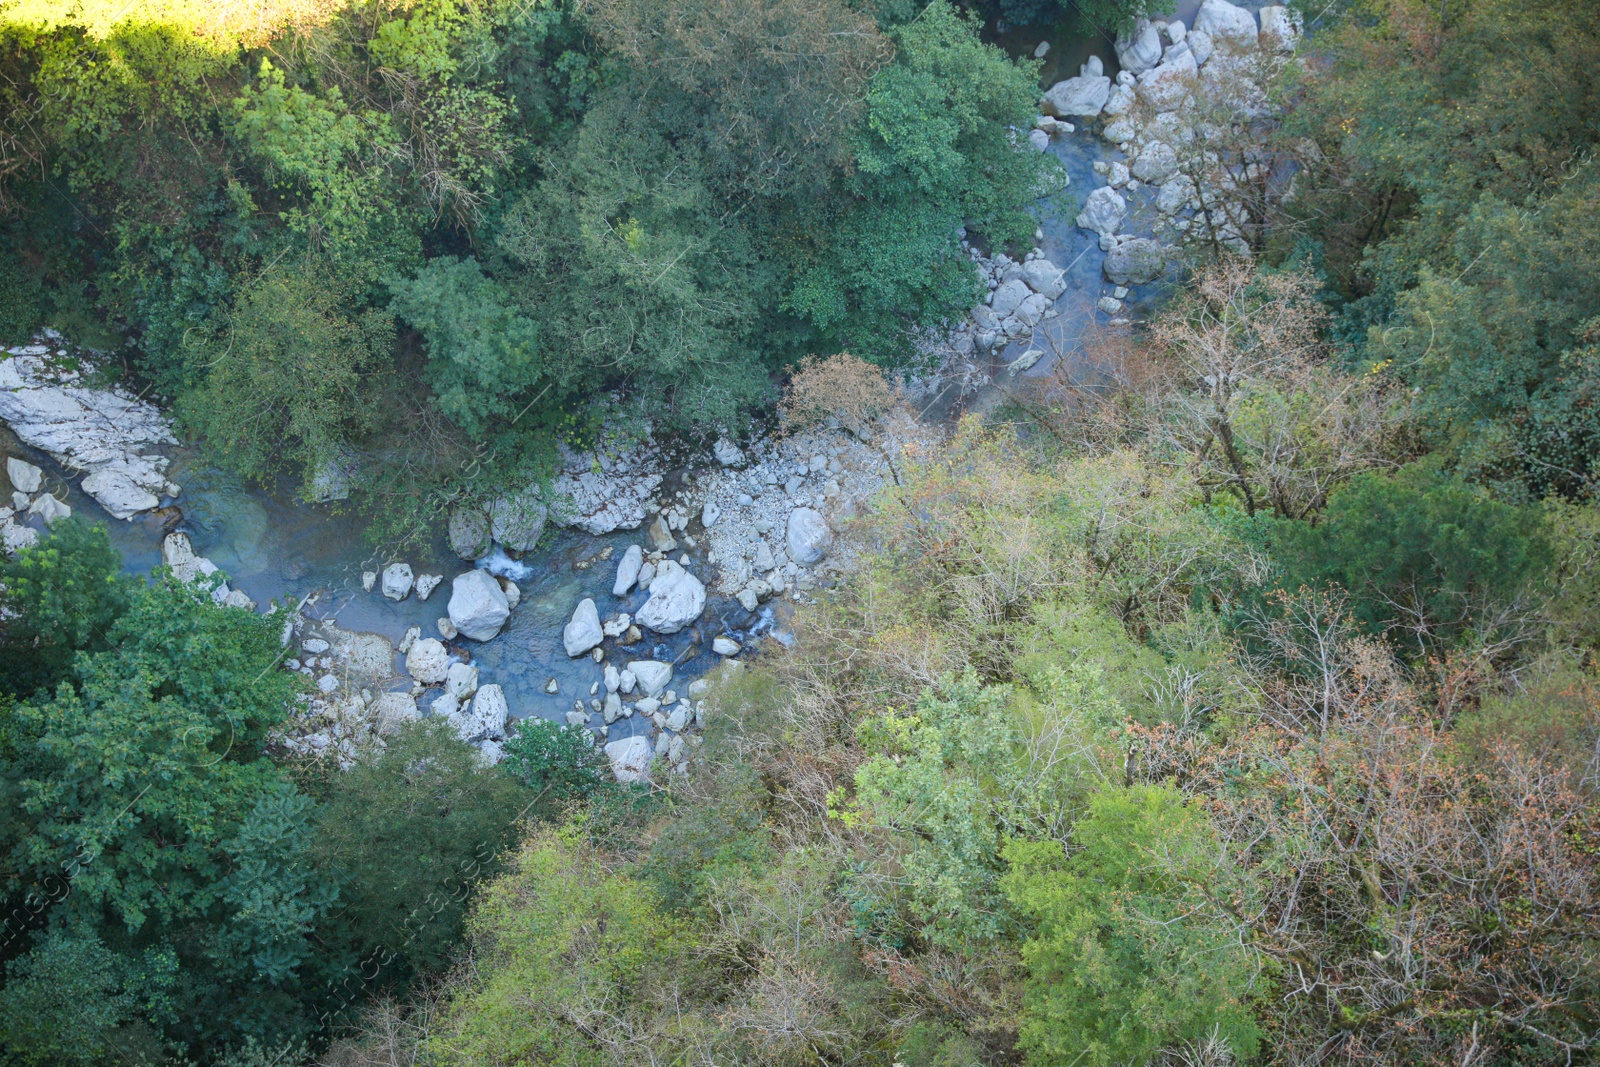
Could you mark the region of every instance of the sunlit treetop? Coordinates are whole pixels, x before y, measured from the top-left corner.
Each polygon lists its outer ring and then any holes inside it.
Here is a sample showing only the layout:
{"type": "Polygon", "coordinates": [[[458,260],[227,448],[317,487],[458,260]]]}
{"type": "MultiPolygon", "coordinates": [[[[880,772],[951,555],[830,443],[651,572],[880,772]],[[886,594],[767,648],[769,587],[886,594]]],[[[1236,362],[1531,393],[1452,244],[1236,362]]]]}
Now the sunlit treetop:
{"type": "Polygon", "coordinates": [[[19,24],[39,27],[78,26],[99,39],[110,36],[117,28],[133,24],[157,24],[182,27],[221,46],[262,44],[289,28],[305,28],[325,22],[350,5],[348,0],[0,0],[0,24],[19,24]]]}

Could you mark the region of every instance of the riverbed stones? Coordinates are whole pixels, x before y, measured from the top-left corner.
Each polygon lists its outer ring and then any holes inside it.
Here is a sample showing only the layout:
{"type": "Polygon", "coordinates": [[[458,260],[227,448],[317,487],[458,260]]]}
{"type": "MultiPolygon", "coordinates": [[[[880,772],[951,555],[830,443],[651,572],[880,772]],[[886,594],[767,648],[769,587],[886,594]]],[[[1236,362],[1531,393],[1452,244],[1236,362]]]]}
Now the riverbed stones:
{"type": "Polygon", "coordinates": [[[35,465],[14,457],[8,457],[6,461],[7,475],[14,490],[30,495],[39,491],[42,484],[42,470],[35,465]]]}
{"type": "Polygon", "coordinates": [[[506,598],[509,609],[514,610],[520,602],[522,593],[520,587],[508,577],[501,576],[497,578],[497,582],[506,598]]]}
{"type": "Polygon", "coordinates": [[[445,647],[438,639],[424,638],[415,641],[405,655],[406,670],[413,679],[425,685],[436,685],[445,681],[450,663],[450,657],[445,647]]]}
{"type": "Polygon", "coordinates": [[[1004,282],[996,288],[989,303],[990,309],[994,315],[1002,319],[1012,314],[1025,299],[1033,292],[1021,278],[1015,278],[1004,282]]]}
{"type": "Polygon", "coordinates": [[[469,505],[459,505],[451,511],[448,524],[448,537],[451,548],[462,559],[475,560],[488,554],[492,546],[491,527],[488,514],[480,507],[469,505]]]}
{"type": "Polygon", "coordinates": [[[611,764],[615,779],[623,784],[648,780],[650,766],[654,756],[654,748],[647,737],[636,735],[631,737],[610,742],[604,746],[604,751],[611,764]]]}
{"type": "Polygon", "coordinates": [[[81,483],[84,491],[95,499],[113,516],[120,519],[127,519],[140,512],[150,510],[159,506],[160,500],[156,494],[142,487],[121,471],[106,469],[90,474],[81,483]]]}
{"type": "Polygon", "coordinates": [[[1051,302],[1066,292],[1067,286],[1062,270],[1048,259],[1040,258],[1025,263],[1022,267],[1022,280],[1039,295],[1051,302]]]}
{"type": "Polygon", "coordinates": [[[746,462],[746,458],[742,450],[731,440],[724,436],[717,439],[713,447],[713,456],[722,466],[732,468],[742,468],[746,462]]]}
{"type": "Polygon", "coordinates": [[[445,640],[453,640],[457,637],[459,633],[447,615],[436,620],[436,628],[441,637],[445,640]]]}
{"type": "Polygon", "coordinates": [[[701,580],[678,563],[670,560],[663,560],[649,586],[650,597],[635,615],[635,623],[663,634],[676,633],[698,618],[704,610],[706,601],[706,589],[701,580]]]}
{"type": "Polygon", "coordinates": [[[584,598],[577,606],[563,630],[563,642],[567,655],[574,658],[585,654],[600,644],[604,637],[596,604],[591,598],[584,598]]]}
{"type": "Polygon", "coordinates": [[[715,654],[725,657],[738,655],[741,650],[740,644],[736,641],[725,636],[719,636],[713,639],[712,648],[715,654]]]}
{"type": "MultiPolygon", "coordinates": [[[[671,664],[653,660],[630,661],[624,673],[624,683],[626,683],[626,675],[631,674],[639,689],[648,697],[655,697],[662,693],[673,677],[673,669],[671,664]]],[[[624,684],[623,691],[628,692],[631,688],[624,684]]]]}
{"type": "Polygon", "coordinates": [[[212,561],[195,553],[188,535],[181,531],[175,531],[164,538],[162,545],[162,561],[181,582],[190,583],[213,573],[218,569],[212,561]]]}
{"type": "Polygon", "coordinates": [[[786,533],[786,543],[790,558],[802,566],[812,566],[823,559],[832,543],[832,535],[823,516],[812,508],[796,508],[789,516],[786,533]]]}
{"type": "Polygon", "coordinates": [[[619,561],[612,594],[619,597],[627,594],[632,588],[639,576],[643,562],[643,551],[640,545],[635,544],[628,547],[619,561]]]}
{"type": "Polygon", "coordinates": [[[39,540],[39,532],[30,527],[15,523],[8,518],[0,527],[0,543],[7,555],[13,557],[24,548],[34,546],[39,540]]]}
{"type": "Polygon", "coordinates": [[[396,601],[404,600],[410,593],[414,584],[414,577],[411,567],[404,563],[393,563],[383,570],[381,580],[381,592],[384,597],[396,601]]]}
{"type": "Polygon", "coordinates": [[[500,632],[510,614],[510,607],[504,592],[493,576],[482,570],[475,569],[457,576],[453,581],[452,595],[448,605],[449,618],[461,636],[480,641],[490,640],[500,632]]]}
{"type": "Polygon", "coordinates": [[[422,574],[416,578],[414,587],[417,597],[425,602],[437,586],[443,582],[443,576],[436,574],[422,574]]]}

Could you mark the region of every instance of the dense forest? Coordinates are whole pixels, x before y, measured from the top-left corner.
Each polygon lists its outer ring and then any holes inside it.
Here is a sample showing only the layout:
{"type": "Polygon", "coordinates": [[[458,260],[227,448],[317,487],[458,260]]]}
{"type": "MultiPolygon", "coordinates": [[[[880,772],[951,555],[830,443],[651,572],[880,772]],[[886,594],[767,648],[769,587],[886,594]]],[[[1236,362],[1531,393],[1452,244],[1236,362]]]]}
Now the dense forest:
{"type": "MultiPolygon", "coordinates": [[[[795,646],[727,662],[705,678],[705,741],[688,772],[620,783],[586,731],[527,718],[491,765],[435,717],[408,723],[343,767],[286,749],[280,731],[310,683],[283,669],[283,618],[222,606],[164,568],[129,576],[104,526],[75,515],[0,563],[0,1062],[24,1065],[1026,1065],[1030,1067],[1582,1064],[1600,1061],[1600,40],[1587,6],[1488,0],[1333,0],[1290,4],[1306,40],[1260,87],[1271,108],[1208,123],[1184,144],[1250,136],[1237,186],[1253,222],[1232,244],[1197,241],[1140,322],[1090,331],[1045,375],[1000,375],[1001,400],[888,459],[889,484],[839,535],[855,547],[851,572],[791,615],[795,646]]],[[[1028,141],[1045,87],[1031,44],[1049,31],[1112,44],[1169,9],[1153,0],[307,0],[0,0],[0,342],[19,344],[46,326],[108,357],[95,372],[170,409],[184,438],[241,481],[314,489],[336,467],[380,542],[426,536],[455,501],[548,473],[556,453],[623,423],[692,441],[829,420],[888,453],[936,337],[986,299],[968,247],[1023,258],[1043,214],[1072,218],[1089,192],[1028,141]]]]}

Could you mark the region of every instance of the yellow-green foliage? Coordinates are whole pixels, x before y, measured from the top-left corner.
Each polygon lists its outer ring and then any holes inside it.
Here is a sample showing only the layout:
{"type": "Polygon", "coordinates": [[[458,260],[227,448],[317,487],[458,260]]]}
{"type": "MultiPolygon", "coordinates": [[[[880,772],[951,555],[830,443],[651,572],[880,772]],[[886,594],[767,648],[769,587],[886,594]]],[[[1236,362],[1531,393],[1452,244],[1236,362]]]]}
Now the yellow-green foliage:
{"type": "Polygon", "coordinates": [[[601,1020],[624,1012],[642,987],[670,972],[681,978],[687,965],[681,932],[676,922],[657,908],[651,888],[626,873],[608,870],[578,835],[544,830],[525,843],[510,872],[487,888],[469,923],[470,953],[425,1050],[430,1063],[479,1067],[502,1064],[579,1065],[611,1063],[613,1058],[585,1035],[601,1020]]]}

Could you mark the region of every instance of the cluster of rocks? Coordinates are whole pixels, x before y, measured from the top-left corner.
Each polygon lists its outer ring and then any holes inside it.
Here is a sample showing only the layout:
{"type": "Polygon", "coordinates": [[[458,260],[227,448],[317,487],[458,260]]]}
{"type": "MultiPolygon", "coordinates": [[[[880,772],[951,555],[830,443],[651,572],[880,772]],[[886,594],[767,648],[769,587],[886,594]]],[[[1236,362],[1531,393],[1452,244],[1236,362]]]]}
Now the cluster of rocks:
{"type": "Polygon", "coordinates": [[[40,536],[37,529],[24,523],[35,519],[49,526],[72,514],[71,508],[52,493],[45,491],[43,471],[37,466],[17,457],[6,457],[6,473],[11,492],[7,502],[0,506],[0,545],[8,555],[14,556],[23,548],[35,544],[40,536]]]}
{"type": "MultiPolygon", "coordinates": [[[[484,569],[474,568],[456,576],[452,581],[452,590],[445,614],[437,620],[436,626],[441,637],[450,641],[459,636],[478,641],[488,641],[498,635],[522,597],[520,589],[510,578],[494,576],[484,569]]],[[[363,590],[371,592],[376,586],[385,598],[402,602],[414,593],[420,601],[426,601],[443,582],[443,575],[427,573],[415,574],[409,563],[398,562],[390,564],[381,571],[364,571],[362,577],[363,590]]]]}
{"type": "MultiPolygon", "coordinates": [[[[1118,146],[1127,160],[1095,163],[1094,170],[1106,183],[1092,191],[1076,221],[1079,226],[1098,235],[1107,281],[1118,288],[1150,282],[1165,270],[1171,246],[1202,238],[1246,255],[1251,251],[1244,231],[1252,222],[1240,192],[1241,182],[1261,179],[1265,165],[1252,146],[1249,123],[1268,109],[1264,85],[1292,53],[1299,39],[1299,25],[1286,7],[1264,7],[1260,18],[1226,0],[1204,0],[1190,29],[1182,21],[1138,20],[1131,32],[1119,36],[1115,45],[1121,69],[1114,82],[1093,59],[1078,76],[1056,85],[1043,97],[1046,109],[1085,118],[1103,118],[1102,137],[1118,146]],[[1126,195],[1154,186],[1155,237],[1120,233],[1130,213],[1126,195]]],[[[1126,293],[1109,292],[1098,301],[1101,311],[1116,314],[1126,293]]]]}
{"type": "MultiPolygon", "coordinates": [[[[671,663],[646,659],[627,660],[621,667],[601,657],[595,661],[601,675],[588,686],[586,699],[580,696],[565,717],[569,729],[587,729],[595,718],[600,719],[591,736],[602,743],[618,782],[648,780],[653,762],[660,759],[679,773],[687,773],[691,752],[703,743],[702,720],[706,707],[703,697],[709,684],[701,678],[691,682],[683,694],[670,687],[675,673],[671,663]],[[607,741],[615,724],[638,716],[649,722],[646,731],[607,741]]],[[[552,694],[560,694],[559,684],[552,678],[545,689],[552,694]]]]}
{"type": "Polygon", "coordinates": [[[209,593],[213,600],[220,605],[254,611],[258,604],[241,590],[231,588],[218,573],[219,569],[210,559],[196,554],[187,534],[180,530],[166,535],[162,542],[161,554],[163,564],[169,568],[177,579],[185,583],[209,588],[209,593]]]}
{"type": "Polygon", "coordinates": [[[58,333],[48,330],[39,333],[36,344],[7,349],[0,361],[0,417],[23,442],[46,453],[68,470],[83,473],[82,488],[116,518],[131,519],[135,514],[159,507],[162,497],[176,496],[180,488],[166,479],[167,457],[146,450],[177,443],[169,424],[157,409],[119,387],[97,388],[85,384],[85,377],[94,370],[92,354],[69,350],[58,333]]]}

